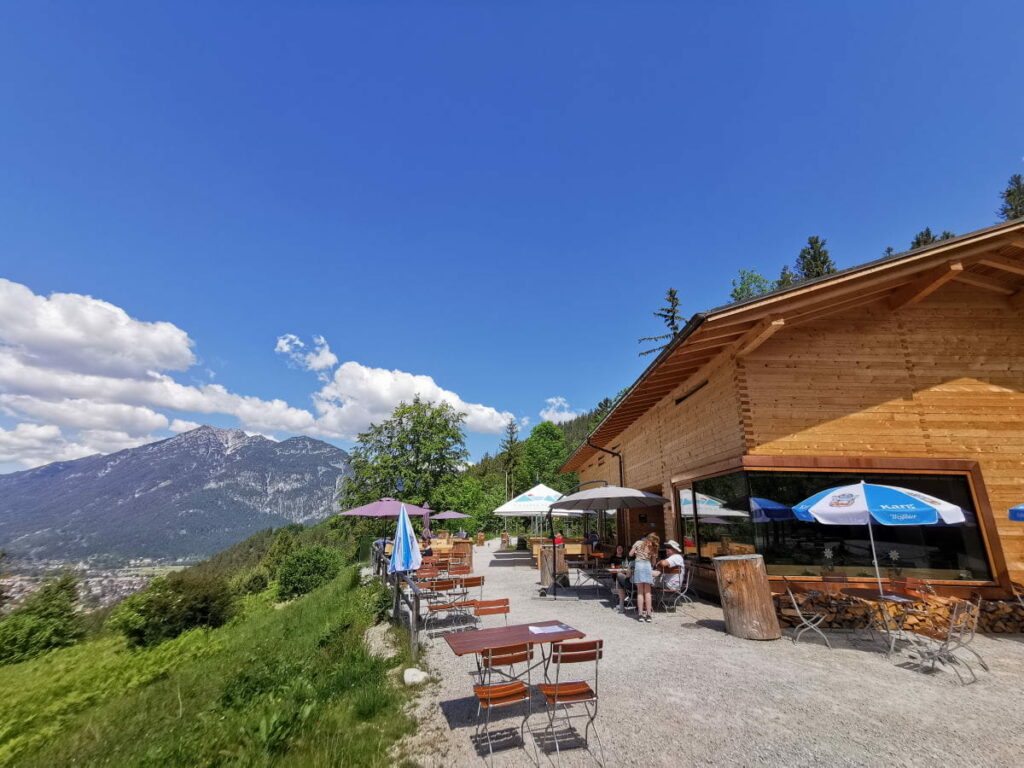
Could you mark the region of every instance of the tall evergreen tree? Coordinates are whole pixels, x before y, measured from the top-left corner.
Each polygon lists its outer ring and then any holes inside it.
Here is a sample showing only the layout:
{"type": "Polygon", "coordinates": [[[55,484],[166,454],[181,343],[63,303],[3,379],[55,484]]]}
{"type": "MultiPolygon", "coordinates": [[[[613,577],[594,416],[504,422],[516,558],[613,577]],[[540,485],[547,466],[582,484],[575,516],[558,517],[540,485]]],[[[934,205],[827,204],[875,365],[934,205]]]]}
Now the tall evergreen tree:
{"type": "Polygon", "coordinates": [[[500,453],[504,458],[504,469],[507,480],[506,494],[510,497],[516,495],[515,478],[516,467],[521,463],[522,455],[522,442],[518,440],[519,427],[514,417],[509,419],[500,446],[500,453]]]}
{"type": "Polygon", "coordinates": [[[999,194],[1003,201],[998,211],[999,216],[1005,220],[1009,220],[1024,217],[1024,177],[1020,174],[1015,174],[1010,177],[1007,187],[999,194]]]}
{"type": "Polygon", "coordinates": [[[758,272],[753,270],[740,269],[738,277],[732,281],[732,290],[730,294],[732,301],[736,302],[750,299],[772,290],[772,283],[764,276],[758,272]]]}
{"type": "Polygon", "coordinates": [[[665,306],[654,312],[654,316],[660,318],[668,329],[668,333],[650,337],[644,337],[638,340],[638,343],[653,342],[666,342],[648,350],[641,351],[639,355],[644,356],[664,349],[674,336],[678,333],[682,326],[683,319],[679,311],[680,304],[677,292],[674,288],[668,288],[665,299],[665,306]]]}
{"type": "Polygon", "coordinates": [[[948,230],[944,230],[938,235],[936,235],[927,227],[915,235],[910,248],[912,250],[930,245],[940,241],[946,240],[955,237],[954,233],[948,230]]]}
{"type": "Polygon", "coordinates": [[[773,284],[773,291],[790,287],[800,282],[800,277],[788,265],[784,265],[781,270],[779,277],[773,284]]]}
{"type": "Polygon", "coordinates": [[[834,263],[826,246],[827,241],[816,236],[810,236],[806,245],[798,254],[796,266],[796,272],[800,280],[809,280],[831,274],[837,271],[834,263]]]}

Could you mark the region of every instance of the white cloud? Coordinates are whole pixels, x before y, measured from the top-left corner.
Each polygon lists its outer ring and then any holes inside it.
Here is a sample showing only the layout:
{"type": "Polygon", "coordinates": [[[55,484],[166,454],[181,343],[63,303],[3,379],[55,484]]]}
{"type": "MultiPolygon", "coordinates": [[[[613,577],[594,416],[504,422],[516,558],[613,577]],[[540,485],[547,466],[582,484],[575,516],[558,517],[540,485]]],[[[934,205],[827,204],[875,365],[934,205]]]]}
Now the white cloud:
{"type": "Polygon", "coordinates": [[[45,400],[29,395],[0,394],[0,407],[12,414],[31,417],[40,421],[70,428],[115,431],[135,436],[147,435],[156,430],[168,428],[169,424],[167,417],[148,408],[120,403],[102,403],[80,398],[66,398],[55,400],[45,400]]]}
{"type": "Polygon", "coordinates": [[[313,397],[319,416],[316,423],[316,430],[324,436],[351,439],[370,425],[387,418],[400,401],[410,402],[417,394],[423,400],[435,403],[446,402],[466,415],[466,427],[471,432],[496,434],[501,432],[513,414],[480,404],[467,403],[455,393],[441,388],[431,376],[413,374],[402,371],[368,367],[352,361],[344,363],[334,371],[333,378],[313,397]]]}
{"type": "MultiPolygon", "coordinates": [[[[275,347],[275,352],[285,355],[296,364],[303,369],[316,372],[325,371],[334,367],[339,361],[336,355],[331,351],[325,338],[321,335],[313,336],[313,348],[308,351],[304,342],[294,334],[289,333],[278,337],[275,347]]],[[[329,380],[329,376],[325,375],[321,377],[325,381],[329,380]]]]}
{"type": "Polygon", "coordinates": [[[63,436],[59,428],[53,425],[41,425],[26,423],[20,423],[10,430],[0,429],[0,463],[16,462],[27,468],[33,467],[52,462],[80,458],[94,452],[83,446],[68,442],[63,436]]]}
{"type": "Polygon", "coordinates": [[[322,388],[312,395],[314,410],[293,407],[281,399],[267,400],[237,393],[195,374],[214,373],[197,365],[188,334],[171,323],[137,320],[115,305],[85,295],[69,294],[36,295],[25,286],[0,278],[0,464],[15,462],[26,466],[122,449],[198,427],[200,414],[232,415],[249,434],[302,434],[351,440],[373,423],[387,418],[397,404],[418,395],[429,402],[446,402],[466,415],[466,427],[471,432],[498,434],[513,415],[482,404],[466,402],[454,392],[441,387],[429,376],[365,366],[353,361],[340,364],[324,336],[314,336],[308,344],[293,333],[278,337],[274,351],[321,378],[322,388]],[[184,385],[168,373],[187,370],[195,380],[184,385]]]}
{"type": "Polygon", "coordinates": [[[542,420],[550,421],[556,424],[564,423],[571,420],[580,414],[570,409],[567,399],[563,397],[555,396],[557,397],[546,398],[545,402],[548,406],[539,413],[542,420]]]}
{"type": "Polygon", "coordinates": [[[56,293],[46,297],[35,294],[25,286],[0,277],[0,345],[29,364],[49,368],[112,375],[141,375],[151,370],[185,370],[195,363],[191,340],[185,332],[169,322],[145,322],[131,318],[122,308],[84,295],[56,293]]]}

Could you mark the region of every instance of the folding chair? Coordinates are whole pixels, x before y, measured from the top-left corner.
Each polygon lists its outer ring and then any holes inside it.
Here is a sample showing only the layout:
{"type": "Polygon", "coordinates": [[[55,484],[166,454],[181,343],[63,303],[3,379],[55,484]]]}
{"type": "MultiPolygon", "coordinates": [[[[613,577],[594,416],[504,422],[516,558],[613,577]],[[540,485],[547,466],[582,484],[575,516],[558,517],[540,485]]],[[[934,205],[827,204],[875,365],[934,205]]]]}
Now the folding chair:
{"type": "Polygon", "coordinates": [[[603,656],[603,639],[553,643],[550,662],[555,667],[554,684],[538,684],[537,689],[545,698],[550,730],[559,758],[561,749],[555,722],[559,709],[564,715],[567,728],[572,730],[570,709],[581,705],[585,713],[576,717],[587,717],[587,723],[584,733],[584,741],[589,751],[589,730],[593,728],[601,753],[600,765],[604,765],[604,751],[595,722],[598,712],[598,701],[599,662],[603,656]],[[592,679],[563,680],[563,666],[593,662],[594,666],[592,679]]]}
{"type": "Polygon", "coordinates": [[[1024,606],[1024,585],[1017,582],[1011,582],[1011,586],[1014,594],[1017,599],[1023,608],[1024,606]]]}
{"type": "Polygon", "coordinates": [[[485,649],[479,655],[482,683],[472,687],[478,702],[477,723],[475,738],[479,739],[482,724],[487,741],[489,762],[493,760],[493,747],[490,730],[491,712],[496,709],[522,704],[527,704],[527,711],[520,726],[520,737],[525,747],[525,732],[526,724],[532,712],[532,696],[530,688],[530,682],[534,649],[527,643],[485,649]],[[518,664],[526,664],[526,681],[507,678],[514,677],[514,667],[518,664]],[[493,683],[492,678],[495,671],[507,679],[503,682],[493,683]],[[510,668],[511,674],[501,671],[506,667],[510,668]],[[481,713],[485,718],[481,724],[481,713]]]}
{"type": "Polygon", "coordinates": [[[483,598],[483,588],[485,581],[485,577],[481,576],[473,576],[469,577],[464,577],[460,579],[460,584],[462,589],[466,596],[468,596],[469,591],[473,589],[479,588],[479,595],[477,599],[479,600],[483,598]]]}
{"type": "Polygon", "coordinates": [[[692,569],[683,568],[681,579],[677,587],[664,587],[664,575],[679,574],[681,569],[678,567],[667,570],[662,577],[662,585],[658,591],[659,597],[659,607],[663,610],[667,610],[670,606],[674,612],[680,603],[690,603],[694,602],[690,594],[692,569]]]}
{"type": "MultiPolygon", "coordinates": [[[[787,592],[793,608],[800,622],[794,629],[793,642],[796,643],[804,632],[810,630],[818,634],[824,641],[827,646],[831,651],[831,645],[827,637],[819,627],[826,617],[826,613],[817,613],[812,616],[805,615],[792,590],[789,580],[783,577],[787,592]]],[[[805,594],[813,598],[819,596],[819,592],[808,590],[805,594]]]]}
{"type": "Polygon", "coordinates": [[[444,602],[451,602],[450,597],[447,593],[452,591],[456,588],[454,580],[449,579],[435,579],[437,580],[427,581],[422,583],[421,588],[425,595],[428,605],[444,602]]]}
{"type": "Polygon", "coordinates": [[[948,624],[944,629],[930,629],[922,628],[914,631],[914,643],[922,666],[931,664],[929,671],[934,671],[937,664],[947,665],[952,668],[960,683],[964,684],[965,680],[959,669],[961,665],[970,673],[972,683],[978,679],[970,662],[964,657],[962,652],[968,652],[986,673],[990,671],[987,664],[977,651],[970,647],[975,635],[980,614],[980,605],[981,599],[980,594],[974,602],[965,600],[957,600],[952,609],[948,624]]]}

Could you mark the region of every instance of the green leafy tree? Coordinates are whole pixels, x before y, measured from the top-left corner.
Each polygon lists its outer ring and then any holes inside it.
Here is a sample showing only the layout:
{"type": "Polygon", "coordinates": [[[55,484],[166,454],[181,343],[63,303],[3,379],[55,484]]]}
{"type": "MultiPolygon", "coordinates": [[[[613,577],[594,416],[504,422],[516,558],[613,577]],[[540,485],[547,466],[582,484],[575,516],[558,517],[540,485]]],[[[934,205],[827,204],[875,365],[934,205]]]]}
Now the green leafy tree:
{"type": "Polygon", "coordinates": [[[912,250],[930,245],[940,241],[946,240],[955,237],[954,233],[948,230],[943,231],[938,235],[936,235],[927,227],[915,235],[910,248],[912,250]]]}
{"type": "Polygon", "coordinates": [[[558,471],[569,455],[569,447],[561,430],[550,421],[539,422],[531,431],[531,435],[524,441],[524,454],[520,487],[528,488],[537,483],[543,483],[556,490],[567,491],[578,482],[575,473],[562,474],[558,471]]]}
{"type": "Polygon", "coordinates": [[[350,460],[352,475],[345,479],[340,497],[345,508],[361,505],[383,497],[395,496],[399,479],[404,480],[402,499],[418,505],[429,503],[437,510],[437,491],[447,480],[459,474],[468,456],[463,429],[464,415],[446,403],[432,404],[417,397],[410,403],[400,403],[388,419],[360,434],[350,460]]]}
{"type": "Polygon", "coordinates": [[[669,288],[666,294],[664,306],[652,314],[661,319],[668,331],[667,333],[650,337],[644,337],[638,340],[638,343],[653,342],[666,342],[655,347],[639,352],[640,357],[663,350],[671,340],[681,329],[683,322],[679,309],[680,303],[677,292],[674,288],[669,288]]]}
{"type": "Polygon", "coordinates": [[[806,245],[798,254],[796,265],[796,272],[800,280],[808,280],[831,274],[837,271],[834,263],[826,246],[827,241],[816,236],[810,236],[806,245]]]}
{"type": "Polygon", "coordinates": [[[887,246],[882,254],[886,257],[894,256],[895,252],[895,249],[891,246],[887,246]]]}
{"type": "Polygon", "coordinates": [[[1024,217],[1024,177],[1020,174],[1015,174],[1010,177],[1007,187],[1000,194],[1003,203],[998,210],[999,215],[1004,221],[1024,217]]]}
{"type": "Polygon", "coordinates": [[[298,548],[298,534],[302,531],[302,526],[287,526],[278,531],[274,539],[261,563],[262,567],[266,569],[271,577],[275,576],[280,565],[286,557],[298,548]]]}
{"type": "Polygon", "coordinates": [[[343,567],[342,557],[338,551],[332,548],[320,546],[313,546],[300,549],[287,556],[281,564],[278,574],[278,598],[284,600],[308,593],[334,579],[343,567]]]}
{"type": "Polygon", "coordinates": [[[27,660],[52,649],[73,645],[83,637],[85,632],[81,617],[75,609],[78,601],[77,581],[72,573],[68,572],[50,580],[27,598],[22,605],[0,622],[0,664],[15,663],[27,660]]]}
{"type": "Polygon", "coordinates": [[[187,630],[199,627],[217,627],[223,625],[233,614],[234,607],[231,589],[223,578],[206,572],[188,569],[152,581],[145,589],[130,596],[118,605],[107,624],[108,628],[124,635],[133,646],[151,646],[177,636],[187,630]]]}
{"type": "Polygon", "coordinates": [[[735,302],[747,300],[768,292],[773,289],[772,282],[757,271],[741,269],[737,278],[733,279],[730,297],[735,302]]]}
{"type": "Polygon", "coordinates": [[[268,587],[270,580],[270,574],[268,570],[261,566],[252,568],[241,571],[234,576],[230,582],[230,587],[233,594],[240,595],[244,595],[253,594],[261,592],[268,587]]]}
{"type": "Polygon", "coordinates": [[[777,290],[790,287],[800,282],[800,278],[798,274],[791,269],[788,265],[784,265],[781,270],[779,277],[773,284],[773,289],[777,290]]]}
{"type": "Polygon", "coordinates": [[[440,489],[439,494],[445,507],[470,515],[470,519],[453,521],[453,525],[464,528],[470,534],[482,531],[493,533],[501,531],[506,521],[493,514],[493,510],[506,501],[504,490],[504,476],[495,473],[477,474],[465,472],[451,479],[440,489]]]}

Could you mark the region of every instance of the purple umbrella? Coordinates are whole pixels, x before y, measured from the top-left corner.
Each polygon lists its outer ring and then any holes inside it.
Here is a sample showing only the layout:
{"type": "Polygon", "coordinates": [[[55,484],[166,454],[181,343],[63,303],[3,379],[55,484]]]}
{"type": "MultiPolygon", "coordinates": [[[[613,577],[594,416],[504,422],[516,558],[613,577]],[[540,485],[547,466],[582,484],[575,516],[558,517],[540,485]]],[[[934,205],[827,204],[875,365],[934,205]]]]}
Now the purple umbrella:
{"type": "Polygon", "coordinates": [[[450,510],[448,510],[433,516],[429,519],[436,520],[442,520],[459,519],[470,518],[470,515],[463,514],[450,510]]]}
{"type": "MultiPolygon", "coordinates": [[[[357,516],[377,518],[398,517],[403,503],[393,498],[386,497],[365,505],[339,513],[339,516],[357,516]]],[[[431,510],[422,508],[405,502],[405,507],[408,515],[428,517],[431,510]]]]}

